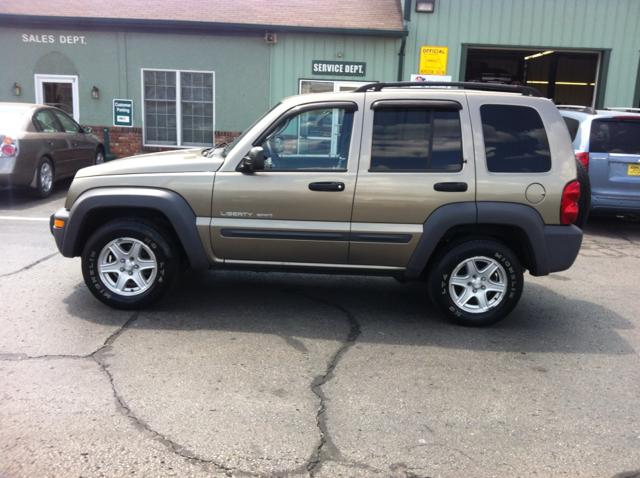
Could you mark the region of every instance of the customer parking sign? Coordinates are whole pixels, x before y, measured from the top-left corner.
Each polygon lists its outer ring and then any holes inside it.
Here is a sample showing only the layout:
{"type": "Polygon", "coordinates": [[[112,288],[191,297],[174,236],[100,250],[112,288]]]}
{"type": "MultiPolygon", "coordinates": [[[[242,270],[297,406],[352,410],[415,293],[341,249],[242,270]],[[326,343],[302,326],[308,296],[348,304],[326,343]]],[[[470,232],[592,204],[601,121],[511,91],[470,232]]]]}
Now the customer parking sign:
{"type": "Polygon", "coordinates": [[[133,101],[131,100],[113,99],[113,122],[114,126],[133,127],[133,101]]]}

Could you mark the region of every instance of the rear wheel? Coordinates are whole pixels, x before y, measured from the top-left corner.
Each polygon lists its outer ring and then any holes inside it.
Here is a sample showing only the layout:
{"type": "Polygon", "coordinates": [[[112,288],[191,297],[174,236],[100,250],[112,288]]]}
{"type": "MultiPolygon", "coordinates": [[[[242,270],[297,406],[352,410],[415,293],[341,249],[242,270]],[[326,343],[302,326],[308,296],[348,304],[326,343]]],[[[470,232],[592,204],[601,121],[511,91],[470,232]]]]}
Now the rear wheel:
{"type": "Polygon", "coordinates": [[[461,325],[470,326],[486,326],[496,323],[508,315],[516,307],[521,295],[524,281],[521,267],[516,257],[508,248],[497,242],[478,239],[454,245],[439,257],[429,279],[429,289],[433,302],[441,313],[450,320],[461,325]]]}
{"type": "Polygon", "coordinates": [[[88,240],[82,255],[82,272],[86,284],[95,297],[109,306],[120,309],[140,309],[157,301],[171,287],[178,275],[180,263],[178,251],[170,236],[154,225],[130,220],[115,220],[101,227],[88,240]]]}
{"type": "Polygon", "coordinates": [[[45,157],[40,160],[36,173],[36,183],[35,196],[42,198],[46,198],[50,196],[53,190],[53,181],[54,175],[52,163],[48,158],[45,157]]]}

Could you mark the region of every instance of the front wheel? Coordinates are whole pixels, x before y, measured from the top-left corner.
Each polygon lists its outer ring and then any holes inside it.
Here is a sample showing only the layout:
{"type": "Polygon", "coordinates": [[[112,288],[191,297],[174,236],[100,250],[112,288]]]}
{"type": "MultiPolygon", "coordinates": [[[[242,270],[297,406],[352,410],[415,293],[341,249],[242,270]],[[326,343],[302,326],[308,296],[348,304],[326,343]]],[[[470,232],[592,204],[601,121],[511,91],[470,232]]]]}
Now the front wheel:
{"type": "Polygon", "coordinates": [[[109,306],[120,309],[140,309],[158,301],[171,286],[179,273],[179,254],[170,237],[155,226],[131,220],[116,220],[102,226],[90,237],[84,249],[82,257],[82,271],[86,285],[96,298],[109,306]]]}
{"type": "Polygon", "coordinates": [[[471,240],[454,246],[443,254],[438,260],[429,278],[429,288],[431,297],[438,310],[446,317],[456,323],[467,326],[486,326],[496,323],[508,315],[516,307],[521,295],[524,281],[521,267],[517,258],[510,250],[501,244],[490,240],[471,240]]]}
{"type": "Polygon", "coordinates": [[[103,149],[98,149],[96,152],[94,161],[94,165],[99,165],[104,163],[105,161],[105,153],[101,150],[103,149]]]}

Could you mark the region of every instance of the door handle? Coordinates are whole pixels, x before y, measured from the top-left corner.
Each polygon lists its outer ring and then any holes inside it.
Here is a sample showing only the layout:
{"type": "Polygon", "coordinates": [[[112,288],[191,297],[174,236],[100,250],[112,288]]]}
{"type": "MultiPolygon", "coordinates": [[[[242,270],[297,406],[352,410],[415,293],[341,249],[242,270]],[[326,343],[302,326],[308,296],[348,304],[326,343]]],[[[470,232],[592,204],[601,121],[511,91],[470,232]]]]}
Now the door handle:
{"type": "Polygon", "coordinates": [[[309,184],[309,189],[315,191],[341,191],[345,190],[345,184],[341,182],[314,182],[309,184]]]}
{"type": "Polygon", "coordinates": [[[434,190],[438,191],[447,192],[466,192],[468,188],[467,183],[461,182],[445,182],[441,183],[436,183],[434,186],[434,190]]]}

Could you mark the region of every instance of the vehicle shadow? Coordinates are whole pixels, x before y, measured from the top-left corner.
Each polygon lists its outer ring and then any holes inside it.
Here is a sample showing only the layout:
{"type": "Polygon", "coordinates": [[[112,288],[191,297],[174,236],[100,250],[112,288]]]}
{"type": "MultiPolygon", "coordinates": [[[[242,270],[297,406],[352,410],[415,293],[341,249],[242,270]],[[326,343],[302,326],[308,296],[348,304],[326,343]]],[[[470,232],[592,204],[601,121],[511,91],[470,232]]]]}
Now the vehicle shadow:
{"type": "Polygon", "coordinates": [[[620,239],[628,241],[640,243],[640,221],[633,221],[621,219],[611,216],[590,216],[588,221],[583,231],[587,238],[614,239],[620,239]]]}
{"type": "MultiPolygon", "coordinates": [[[[520,303],[511,315],[496,325],[486,328],[466,328],[450,324],[437,313],[429,300],[425,284],[413,283],[403,285],[389,278],[343,276],[215,271],[189,272],[184,275],[167,297],[153,307],[139,312],[135,329],[195,331],[212,330],[330,340],[343,340],[356,323],[359,331],[358,342],[524,353],[632,354],[636,352],[616,330],[634,329],[634,324],[613,311],[587,300],[567,299],[561,292],[535,283],[527,283],[520,303]]],[[[102,315],[111,326],[113,311],[93,298],[82,283],[65,301],[71,314],[100,324],[102,315]]]]}
{"type": "Polygon", "coordinates": [[[60,200],[66,197],[73,178],[67,178],[55,182],[52,194],[47,199],[42,199],[35,196],[31,190],[27,189],[0,189],[0,209],[23,210],[31,209],[34,205],[43,206],[60,200]]]}

